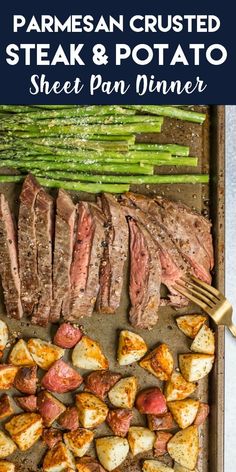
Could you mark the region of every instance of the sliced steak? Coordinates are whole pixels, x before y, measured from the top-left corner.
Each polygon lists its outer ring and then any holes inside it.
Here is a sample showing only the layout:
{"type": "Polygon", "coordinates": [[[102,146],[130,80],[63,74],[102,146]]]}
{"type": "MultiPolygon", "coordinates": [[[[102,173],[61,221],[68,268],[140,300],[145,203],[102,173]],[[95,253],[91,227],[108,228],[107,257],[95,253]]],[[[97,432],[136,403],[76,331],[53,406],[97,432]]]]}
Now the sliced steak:
{"type": "Polygon", "coordinates": [[[35,209],[35,204],[36,198],[41,188],[33,176],[30,173],[26,178],[23,185],[20,197],[20,203],[18,225],[18,237],[19,259],[19,269],[21,285],[21,297],[24,314],[29,317],[33,312],[34,308],[38,301],[38,296],[39,282],[37,270],[37,252],[36,235],[35,222],[36,218],[35,209]]]}
{"type": "Polygon", "coordinates": [[[53,268],[53,299],[50,314],[50,322],[56,322],[60,318],[63,302],[68,293],[70,286],[70,270],[72,258],[74,238],[74,231],[76,208],[68,194],[64,190],[59,190],[56,207],[55,239],[54,245],[53,268]]]}
{"type": "Polygon", "coordinates": [[[3,194],[0,194],[0,274],[2,286],[3,287],[4,299],[7,315],[13,318],[20,319],[23,314],[20,296],[20,281],[18,269],[17,246],[15,228],[9,206],[3,194]]]}
{"type": "Polygon", "coordinates": [[[195,276],[208,283],[211,283],[211,278],[210,271],[213,267],[214,263],[213,248],[211,232],[211,223],[198,213],[180,202],[174,202],[162,197],[149,198],[145,196],[131,193],[127,196],[137,207],[153,216],[168,234],[174,242],[183,256],[189,263],[195,276]]]}
{"type": "Polygon", "coordinates": [[[133,219],[129,219],[130,239],[130,277],[129,290],[131,305],[129,316],[132,326],[140,328],[151,328],[157,323],[158,317],[158,310],[160,302],[161,267],[158,250],[152,238],[144,226],[133,219]]]}
{"type": "Polygon", "coordinates": [[[158,208],[161,221],[163,225],[173,239],[180,250],[190,263],[196,276],[207,283],[211,283],[211,277],[210,270],[212,270],[214,265],[214,260],[213,245],[211,231],[211,222],[198,213],[180,202],[171,201],[161,197],[157,197],[155,200],[158,208]]]}
{"type": "Polygon", "coordinates": [[[49,318],[52,300],[52,249],[53,227],[54,220],[53,219],[54,214],[53,209],[53,200],[50,195],[48,195],[44,189],[41,189],[37,195],[35,207],[36,215],[36,232],[37,254],[37,263],[39,283],[39,298],[37,306],[35,308],[32,318],[32,323],[37,325],[46,326],[49,318]]]}
{"type": "Polygon", "coordinates": [[[123,202],[125,205],[124,210],[128,216],[130,216],[136,220],[141,224],[143,224],[150,234],[157,245],[161,266],[161,282],[167,287],[170,292],[169,297],[170,303],[174,306],[178,307],[185,306],[189,302],[176,291],[175,291],[173,287],[178,279],[187,272],[191,270],[191,266],[185,260],[172,240],[159,224],[156,219],[139,209],[131,206],[133,204],[125,198],[123,202]]]}
{"type": "Polygon", "coordinates": [[[78,223],[70,275],[71,286],[68,298],[63,307],[63,315],[66,320],[75,321],[85,316],[91,316],[94,309],[95,304],[99,288],[99,268],[101,259],[104,240],[104,217],[100,209],[94,205],[86,202],[80,202],[78,205],[78,223]]]}
{"type": "Polygon", "coordinates": [[[120,206],[115,197],[109,194],[103,194],[101,198],[102,209],[107,221],[106,222],[106,237],[100,269],[100,288],[97,300],[96,308],[98,312],[105,313],[115,313],[120,304],[121,293],[123,285],[124,265],[127,258],[128,246],[128,228],[125,216],[121,206],[120,206]]]}

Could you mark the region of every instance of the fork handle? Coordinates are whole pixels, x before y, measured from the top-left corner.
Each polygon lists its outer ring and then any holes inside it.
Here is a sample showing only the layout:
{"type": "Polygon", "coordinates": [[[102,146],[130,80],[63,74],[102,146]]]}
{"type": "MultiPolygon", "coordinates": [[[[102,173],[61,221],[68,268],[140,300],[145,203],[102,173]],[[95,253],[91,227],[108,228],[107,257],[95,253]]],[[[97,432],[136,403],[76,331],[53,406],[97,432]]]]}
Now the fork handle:
{"type": "Polygon", "coordinates": [[[228,327],[234,337],[236,337],[236,327],[233,323],[228,326],[228,327]]]}

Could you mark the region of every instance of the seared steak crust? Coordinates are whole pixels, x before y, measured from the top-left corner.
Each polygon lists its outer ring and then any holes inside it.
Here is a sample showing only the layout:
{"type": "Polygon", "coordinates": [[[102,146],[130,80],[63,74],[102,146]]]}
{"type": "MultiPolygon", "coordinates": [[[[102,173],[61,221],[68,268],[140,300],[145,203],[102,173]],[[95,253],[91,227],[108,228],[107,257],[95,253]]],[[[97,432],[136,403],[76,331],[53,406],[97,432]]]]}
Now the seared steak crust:
{"type": "Polygon", "coordinates": [[[20,319],[23,314],[20,296],[20,281],[18,269],[17,247],[15,229],[8,203],[3,194],[0,194],[0,274],[4,295],[5,305],[8,316],[13,318],[20,319]]]}
{"type": "Polygon", "coordinates": [[[55,239],[54,246],[53,269],[53,299],[50,314],[50,321],[55,322],[59,320],[61,313],[63,303],[70,287],[70,269],[71,265],[74,239],[74,229],[76,209],[69,195],[64,190],[59,190],[56,207],[55,239]]]}
{"type": "Polygon", "coordinates": [[[21,285],[21,298],[24,314],[27,316],[31,315],[38,300],[38,294],[39,282],[37,268],[37,249],[35,223],[36,216],[35,215],[35,203],[37,195],[41,188],[33,176],[30,173],[25,179],[20,197],[20,204],[18,226],[18,237],[19,259],[19,270],[21,285]]]}
{"type": "Polygon", "coordinates": [[[127,196],[137,207],[155,218],[173,241],[183,256],[189,263],[195,276],[208,283],[211,283],[211,277],[210,270],[213,268],[214,262],[213,248],[211,232],[211,223],[201,215],[180,202],[175,202],[159,196],[154,199],[141,195],[128,192],[127,196]]]}
{"type": "Polygon", "coordinates": [[[160,301],[161,268],[158,249],[150,235],[143,225],[132,219],[129,219],[130,239],[130,279],[129,290],[131,305],[129,317],[132,326],[140,328],[151,328],[157,323],[158,317],[158,310],[160,301]]]}
{"type": "Polygon", "coordinates": [[[101,203],[103,212],[106,218],[106,237],[100,269],[100,288],[97,300],[96,308],[98,312],[105,313],[114,313],[120,305],[120,301],[123,284],[124,265],[127,258],[128,246],[128,228],[125,216],[121,206],[120,206],[115,197],[109,194],[103,194],[101,198],[101,203]]]}
{"type": "Polygon", "coordinates": [[[32,319],[32,323],[37,324],[45,327],[48,321],[51,307],[52,297],[52,252],[53,222],[53,200],[50,195],[48,195],[44,189],[41,189],[37,195],[35,208],[36,214],[36,231],[37,253],[37,263],[39,283],[39,298],[37,307],[35,307],[34,313],[32,319]]]}
{"type": "Polygon", "coordinates": [[[99,268],[102,254],[102,250],[105,236],[104,233],[104,217],[100,209],[95,205],[85,202],[78,203],[78,223],[76,237],[70,274],[70,279],[71,285],[68,298],[63,307],[63,315],[66,320],[75,321],[85,316],[91,316],[94,309],[95,304],[99,288],[99,268]]]}
{"type": "MultiPolygon", "coordinates": [[[[157,224],[157,220],[141,210],[132,206],[129,206],[129,202],[127,199],[123,201],[127,205],[123,208],[127,215],[132,217],[141,224],[143,224],[150,234],[157,245],[161,264],[161,282],[167,287],[170,292],[169,299],[171,304],[178,307],[187,305],[188,301],[177,292],[175,291],[173,287],[178,279],[187,272],[191,270],[190,265],[185,260],[172,240],[161,226],[157,224]]],[[[132,205],[131,201],[130,205],[132,205]]]]}

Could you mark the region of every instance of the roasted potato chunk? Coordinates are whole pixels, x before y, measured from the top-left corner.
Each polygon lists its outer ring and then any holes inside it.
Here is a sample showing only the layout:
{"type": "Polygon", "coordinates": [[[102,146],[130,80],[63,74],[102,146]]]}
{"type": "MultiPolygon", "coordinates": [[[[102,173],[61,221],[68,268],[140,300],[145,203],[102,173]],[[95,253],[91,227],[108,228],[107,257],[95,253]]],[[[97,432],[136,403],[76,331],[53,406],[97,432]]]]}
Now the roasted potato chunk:
{"type": "Polygon", "coordinates": [[[75,431],[68,432],[63,435],[64,441],[66,445],[76,457],[81,457],[85,455],[89,448],[91,443],[93,440],[94,436],[93,432],[90,431],[86,429],[80,428],[75,431]]]}
{"type": "Polygon", "coordinates": [[[39,393],[37,400],[37,404],[38,410],[40,414],[42,417],[44,425],[47,427],[51,426],[53,423],[66,409],[62,402],[61,402],[47,391],[44,390],[39,393]]]}
{"type": "Polygon", "coordinates": [[[38,338],[31,338],[27,344],[29,351],[35,362],[41,369],[48,370],[51,366],[51,365],[61,358],[64,354],[64,349],[50,343],[42,340],[38,338]]]}
{"type": "Polygon", "coordinates": [[[43,430],[42,424],[42,420],[41,416],[35,413],[24,413],[19,415],[14,416],[10,421],[5,424],[5,428],[9,433],[21,451],[26,451],[39,439],[42,434],[43,430]]]}
{"type": "Polygon", "coordinates": [[[147,417],[148,422],[148,426],[151,431],[160,431],[165,430],[167,431],[175,429],[177,426],[175,422],[171,413],[170,412],[166,412],[163,416],[148,414],[147,417]]]}
{"type": "Polygon", "coordinates": [[[215,351],[215,341],[214,334],[210,328],[205,324],[204,324],[199,331],[196,336],[191,345],[190,349],[194,352],[213,355],[215,351]]]}
{"type": "Polygon", "coordinates": [[[110,437],[99,438],[95,440],[96,445],[96,449],[98,458],[103,467],[109,472],[113,470],[119,466],[123,462],[127,456],[129,451],[129,445],[127,439],[119,437],[112,436],[110,437]]]}
{"type": "Polygon", "coordinates": [[[197,462],[199,450],[199,444],[198,431],[196,426],[191,426],[187,428],[178,432],[172,437],[168,443],[167,448],[169,454],[172,458],[174,460],[182,466],[188,469],[193,470],[195,467],[197,462]]]}
{"type": "Polygon", "coordinates": [[[118,436],[124,437],[127,435],[133,415],[133,412],[129,410],[125,409],[116,409],[114,410],[110,410],[107,416],[106,420],[109,426],[115,435],[118,436]]]}
{"type": "Polygon", "coordinates": [[[12,439],[7,436],[4,432],[0,430],[0,459],[3,459],[7,457],[14,452],[17,448],[16,444],[12,441],[12,439]]]}
{"type": "Polygon", "coordinates": [[[8,328],[6,323],[2,320],[0,320],[0,351],[3,351],[5,348],[7,344],[9,335],[8,334],[8,328]]]}
{"type": "Polygon", "coordinates": [[[15,377],[14,382],[14,387],[22,393],[32,395],[36,393],[38,380],[37,377],[37,367],[35,364],[34,366],[28,367],[20,367],[15,377]]]}
{"type": "Polygon", "coordinates": [[[74,347],[72,355],[72,361],[73,365],[77,367],[82,369],[93,370],[101,370],[108,369],[109,366],[107,358],[104,355],[98,342],[92,339],[87,336],[83,336],[79,343],[74,347]]]}
{"type": "Polygon", "coordinates": [[[92,457],[88,456],[86,456],[78,460],[76,463],[76,467],[78,472],[106,472],[105,470],[102,466],[97,460],[92,457]]]}
{"type": "Polygon", "coordinates": [[[176,422],[179,426],[179,427],[183,429],[189,427],[194,421],[196,417],[198,410],[199,406],[199,402],[198,400],[190,399],[186,399],[184,400],[169,402],[168,403],[168,407],[172,414],[176,422]]]}
{"type": "Polygon", "coordinates": [[[143,464],[142,471],[143,472],[174,472],[174,469],[157,460],[145,460],[143,464]]]}
{"type": "MultiPolygon", "coordinates": [[[[175,463],[174,466],[174,472],[190,472],[190,471],[191,470],[184,467],[177,463],[175,463]]],[[[195,469],[191,471],[192,472],[197,472],[197,470],[195,469]]]]}
{"type": "Polygon", "coordinates": [[[163,394],[159,388],[158,387],[155,387],[147,389],[140,391],[136,399],[136,407],[140,413],[144,414],[148,414],[161,415],[165,414],[167,410],[166,400],[163,394]]]}
{"type": "Polygon", "coordinates": [[[65,349],[70,349],[74,347],[80,340],[83,335],[83,334],[78,326],[68,323],[62,323],[59,327],[55,335],[53,340],[56,345],[65,349]]]}
{"type": "Polygon", "coordinates": [[[173,372],[171,378],[167,382],[165,385],[164,393],[167,401],[183,400],[193,393],[196,390],[197,386],[195,383],[192,383],[185,380],[181,373],[177,372],[173,372]]]}
{"type": "Polygon", "coordinates": [[[44,429],[43,433],[42,438],[44,442],[49,449],[52,449],[57,443],[62,442],[62,433],[59,429],[53,428],[47,428],[49,429],[44,429]]]}
{"type": "Polygon", "coordinates": [[[151,431],[147,428],[139,426],[134,426],[129,429],[128,436],[128,440],[131,451],[133,455],[136,455],[140,453],[146,452],[152,449],[154,445],[155,439],[156,438],[155,433],[151,431]]]}
{"type": "Polygon", "coordinates": [[[156,348],[147,355],[140,361],[139,365],[161,380],[165,381],[169,379],[172,373],[174,364],[173,357],[168,346],[166,344],[162,344],[156,348]]]}
{"type": "Polygon", "coordinates": [[[162,431],[158,431],[157,433],[156,431],[156,436],[154,444],[154,455],[155,457],[159,457],[165,455],[167,452],[167,444],[170,439],[172,436],[172,434],[168,432],[162,431]]]}
{"type": "Polygon", "coordinates": [[[119,408],[125,408],[130,409],[133,407],[137,391],[137,379],[133,376],[129,377],[127,377],[122,379],[117,382],[113,388],[109,391],[108,396],[111,403],[115,406],[119,408]]]}
{"type": "Polygon", "coordinates": [[[15,464],[11,462],[7,461],[0,461],[0,472],[15,472],[15,464]]]}
{"type": "Polygon", "coordinates": [[[105,403],[98,398],[94,395],[90,393],[86,392],[82,392],[76,395],[76,405],[78,409],[79,421],[84,428],[94,428],[104,422],[108,413],[108,408],[105,403]]]}
{"type": "Polygon", "coordinates": [[[92,372],[85,377],[84,382],[86,391],[88,391],[96,395],[97,396],[102,400],[104,400],[108,392],[121,378],[121,374],[110,372],[112,371],[106,370],[98,370],[100,371],[96,371],[92,372]]]}
{"type": "Polygon", "coordinates": [[[59,442],[51,449],[46,453],[43,463],[43,470],[46,472],[63,472],[69,470],[76,470],[75,462],[72,454],[65,444],[59,442]]]}
{"type": "Polygon", "coordinates": [[[0,399],[0,419],[2,419],[7,417],[13,414],[14,412],[11,401],[10,397],[6,394],[3,394],[0,399]]]}
{"type": "Polygon", "coordinates": [[[128,365],[138,361],[146,354],[147,350],[147,346],[145,342],[141,336],[133,332],[126,330],[122,330],[120,333],[119,340],[117,356],[118,363],[122,366],[128,365]]]}
{"type": "Polygon", "coordinates": [[[66,408],[66,409],[60,416],[58,420],[58,424],[59,424],[61,428],[72,431],[74,431],[78,429],[79,425],[78,410],[76,406],[70,406],[66,408]]]}
{"type": "Polygon", "coordinates": [[[27,346],[26,342],[22,339],[20,339],[14,346],[11,351],[8,360],[10,364],[21,367],[24,366],[34,366],[35,362],[32,357],[27,346]]]}
{"type": "Polygon", "coordinates": [[[180,354],[179,357],[179,364],[181,372],[183,376],[186,380],[190,382],[194,382],[199,380],[208,375],[211,370],[213,366],[214,360],[214,355],[200,354],[180,354]]]}
{"type": "Polygon", "coordinates": [[[176,322],[179,328],[186,336],[191,338],[193,340],[202,326],[206,321],[206,316],[195,314],[191,314],[193,315],[186,315],[180,316],[176,318],[176,322]]]}
{"type": "Polygon", "coordinates": [[[199,426],[200,426],[205,423],[206,420],[209,414],[210,409],[208,404],[200,402],[197,414],[194,421],[194,425],[199,426]]]}
{"type": "Polygon", "coordinates": [[[18,368],[15,366],[5,364],[1,364],[0,367],[0,390],[7,390],[11,388],[12,388],[16,374],[17,374],[18,368]]]}

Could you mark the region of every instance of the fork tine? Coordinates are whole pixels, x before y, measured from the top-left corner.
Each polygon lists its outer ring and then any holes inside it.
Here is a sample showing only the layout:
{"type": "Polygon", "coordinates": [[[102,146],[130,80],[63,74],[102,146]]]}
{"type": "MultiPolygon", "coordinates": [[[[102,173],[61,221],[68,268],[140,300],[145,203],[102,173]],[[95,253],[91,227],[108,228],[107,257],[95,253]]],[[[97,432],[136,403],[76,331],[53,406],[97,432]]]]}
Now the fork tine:
{"type": "Polygon", "coordinates": [[[221,301],[224,297],[223,296],[216,288],[211,286],[205,282],[201,280],[200,280],[193,275],[192,274],[188,274],[188,277],[194,281],[195,282],[202,287],[203,287],[209,292],[216,296],[217,299],[221,301]]]}
{"type": "Polygon", "coordinates": [[[214,303],[207,297],[203,295],[193,288],[184,284],[183,284],[179,281],[176,282],[177,286],[179,286],[179,285],[186,289],[186,291],[194,295],[198,299],[204,302],[211,308],[215,307],[214,306],[214,303]]]}
{"type": "Polygon", "coordinates": [[[177,283],[173,286],[174,289],[183,295],[194,303],[202,308],[202,309],[208,313],[208,312],[210,309],[210,307],[205,303],[198,298],[189,293],[183,286],[179,285],[178,286],[177,283]]]}
{"type": "Polygon", "coordinates": [[[217,298],[211,293],[200,286],[198,285],[189,278],[183,276],[180,280],[182,281],[182,279],[185,283],[186,288],[188,288],[190,287],[194,289],[198,292],[205,296],[207,298],[211,300],[214,304],[218,304],[219,303],[219,299],[217,298]]]}

